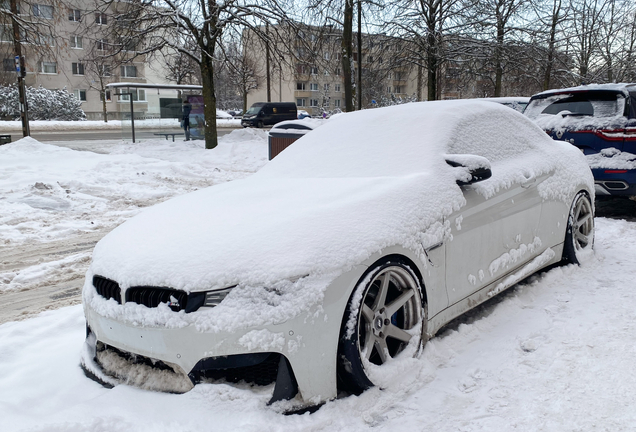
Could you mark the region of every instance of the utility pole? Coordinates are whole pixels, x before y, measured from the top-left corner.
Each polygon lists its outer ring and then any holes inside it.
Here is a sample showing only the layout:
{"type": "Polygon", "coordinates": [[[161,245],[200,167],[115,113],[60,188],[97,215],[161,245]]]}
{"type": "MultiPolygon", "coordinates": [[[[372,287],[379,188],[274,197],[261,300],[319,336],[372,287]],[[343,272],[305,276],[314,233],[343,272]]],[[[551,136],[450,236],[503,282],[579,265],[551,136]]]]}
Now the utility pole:
{"type": "Polygon", "coordinates": [[[16,69],[18,81],[19,102],[21,114],[22,128],[24,137],[30,136],[30,132],[28,116],[28,106],[26,97],[25,80],[26,72],[24,58],[22,52],[20,38],[20,31],[19,24],[17,20],[18,13],[17,0],[10,0],[10,7],[12,16],[13,32],[13,36],[15,55],[16,69]]]}
{"type": "Polygon", "coordinates": [[[269,35],[269,25],[267,22],[266,27],[266,33],[267,39],[265,40],[266,54],[266,73],[267,93],[267,102],[271,102],[271,91],[270,62],[270,58],[269,35]]]}
{"type": "Polygon", "coordinates": [[[358,0],[357,4],[358,20],[358,32],[357,36],[358,50],[358,72],[356,92],[358,97],[358,110],[362,110],[362,36],[361,32],[362,28],[362,0],[358,0]]]}

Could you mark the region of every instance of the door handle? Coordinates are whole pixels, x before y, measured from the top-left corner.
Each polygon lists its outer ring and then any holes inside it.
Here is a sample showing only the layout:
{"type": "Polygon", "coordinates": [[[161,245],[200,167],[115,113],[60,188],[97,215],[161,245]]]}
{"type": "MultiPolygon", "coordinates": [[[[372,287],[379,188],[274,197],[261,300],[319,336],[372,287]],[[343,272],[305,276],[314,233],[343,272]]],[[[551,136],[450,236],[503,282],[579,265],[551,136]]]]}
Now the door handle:
{"type": "Polygon", "coordinates": [[[526,179],[521,183],[521,187],[524,188],[529,188],[535,184],[537,180],[536,177],[532,176],[532,177],[526,179]]]}

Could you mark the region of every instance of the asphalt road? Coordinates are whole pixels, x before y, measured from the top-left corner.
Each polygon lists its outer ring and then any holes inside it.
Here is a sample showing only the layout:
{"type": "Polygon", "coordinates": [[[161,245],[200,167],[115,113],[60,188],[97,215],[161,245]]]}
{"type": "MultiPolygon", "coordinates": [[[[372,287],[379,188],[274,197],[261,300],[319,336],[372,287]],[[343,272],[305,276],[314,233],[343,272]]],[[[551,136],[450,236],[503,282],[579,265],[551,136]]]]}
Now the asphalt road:
{"type": "MultiPolygon", "coordinates": [[[[30,135],[35,139],[41,142],[64,141],[110,140],[131,139],[131,133],[123,134],[121,130],[92,130],[88,131],[60,131],[34,132],[30,135]]],[[[152,130],[140,129],[136,131],[136,140],[163,139],[164,137],[155,135],[159,130],[152,130]]],[[[183,129],[175,129],[173,130],[161,130],[161,133],[177,133],[175,140],[184,140],[183,129]]],[[[218,136],[222,136],[230,133],[235,128],[217,128],[218,136]]],[[[13,142],[21,138],[21,133],[17,132],[11,132],[13,142]]],[[[172,139],[172,136],[167,139],[172,139]]]]}

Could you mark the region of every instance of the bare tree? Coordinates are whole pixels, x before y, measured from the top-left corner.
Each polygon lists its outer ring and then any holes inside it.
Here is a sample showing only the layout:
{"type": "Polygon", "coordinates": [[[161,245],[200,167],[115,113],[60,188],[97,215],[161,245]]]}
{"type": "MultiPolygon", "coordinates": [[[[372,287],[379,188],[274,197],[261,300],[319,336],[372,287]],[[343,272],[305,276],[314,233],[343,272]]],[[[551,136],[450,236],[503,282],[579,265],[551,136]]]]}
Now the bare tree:
{"type": "Polygon", "coordinates": [[[424,67],[427,71],[427,100],[438,100],[439,94],[441,68],[446,58],[444,37],[448,34],[457,31],[462,22],[460,16],[466,5],[465,0],[399,0],[394,4],[395,16],[387,26],[391,31],[412,42],[412,49],[408,56],[411,61],[419,67],[424,67]]]}
{"type": "Polygon", "coordinates": [[[269,0],[257,0],[253,2],[246,0],[240,0],[220,2],[205,0],[194,2],[187,0],[143,0],[131,2],[119,2],[115,0],[102,0],[103,7],[110,7],[117,12],[116,20],[120,22],[124,31],[120,36],[120,50],[127,42],[142,39],[145,45],[135,54],[142,55],[168,48],[191,58],[200,70],[204,108],[206,148],[211,149],[216,147],[218,143],[216,126],[215,59],[219,53],[223,52],[227,34],[234,32],[241,32],[244,27],[260,34],[264,33],[260,24],[271,22],[283,22],[287,19],[286,8],[281,1],[269,0]]]}
{"type": "Polygon", "coordinates": [[[527,0],[475,0],[472,7],[473,11],[472,19],[478,36],[490,41],[493,48],[492,53],[494,72],[495,70],[494,87],[494,96],[498,97],[502,95],[502,81],[505,63],[510,57],[506,57],[506,46],[510,36],[519,30],[519,26],[515,25],[515,21],[521,20],[521,14],[524,8],[527,4],[527,0]]]}
{"type": "MultiPolygon", "coordinates": [[[[258,88],[261,84],[263,80],[263,72],[259,67],[257,62],[247,54],[245,50],[240,50],[238,46],[234,46],[230,51],[226,57],[226,67],[229,73],[229,83],[234,87],[241,98],[243,112],[247,111],[247,97],[249,92],[258,88]]],[[[282,74],[282,66],[279,65],[279,74],[282,74]]]]}

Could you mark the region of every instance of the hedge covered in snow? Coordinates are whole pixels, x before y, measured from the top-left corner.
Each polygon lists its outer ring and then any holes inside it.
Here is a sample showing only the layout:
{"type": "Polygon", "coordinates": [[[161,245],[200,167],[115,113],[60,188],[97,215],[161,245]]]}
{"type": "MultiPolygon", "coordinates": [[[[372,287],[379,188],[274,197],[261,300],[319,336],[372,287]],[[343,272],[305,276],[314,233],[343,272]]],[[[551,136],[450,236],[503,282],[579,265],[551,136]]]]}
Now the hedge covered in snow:
{"type": "MultiPolygon", "coordinates": [[[[73,94],[68,92],[66,88],[59,90],[50,90],[40,87],[36,88],[32,87],[27,87],[27,98],[30,120],[85,120],[86,117],[84,112],[81,108],[81,102],[73,94]]],[[[15,120],[19,119],[20,115],[18,91],[17,85],[12,85],[8,86],[0,86],[0,118],[15,120]]]]}

